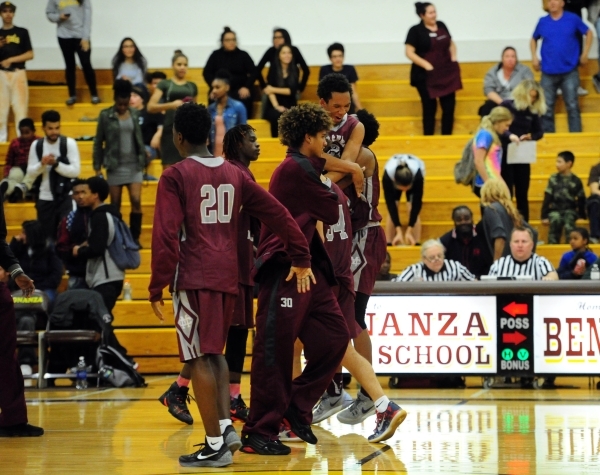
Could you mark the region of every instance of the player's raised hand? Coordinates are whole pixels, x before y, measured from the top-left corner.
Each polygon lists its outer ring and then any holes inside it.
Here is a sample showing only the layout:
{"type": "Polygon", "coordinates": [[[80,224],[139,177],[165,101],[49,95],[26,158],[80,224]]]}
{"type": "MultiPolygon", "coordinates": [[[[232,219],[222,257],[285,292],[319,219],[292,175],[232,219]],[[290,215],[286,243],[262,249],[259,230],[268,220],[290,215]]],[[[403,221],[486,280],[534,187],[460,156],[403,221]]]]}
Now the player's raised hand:
{"type": "Polygon", "coordinates": [[[299,293],[305,293],[310,291],[310,282],[316,285],[316,280],[312,271],[310,267],[306,268],[296,267],[292,266],[288,275],[285,281],[290,281],[295,275],[297,279],[297,288],[299,293]]]}

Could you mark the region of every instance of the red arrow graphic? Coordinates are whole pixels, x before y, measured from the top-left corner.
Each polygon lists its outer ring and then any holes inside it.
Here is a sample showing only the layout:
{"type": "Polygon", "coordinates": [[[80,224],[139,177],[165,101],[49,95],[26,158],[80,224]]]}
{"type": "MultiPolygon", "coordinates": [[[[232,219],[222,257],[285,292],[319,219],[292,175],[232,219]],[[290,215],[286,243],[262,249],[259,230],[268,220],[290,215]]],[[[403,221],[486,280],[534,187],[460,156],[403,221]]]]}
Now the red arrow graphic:
{"type": "Polygon", "coordinates": [[[513,343],[514,345],[518,345],[527,339],[527,337],[516,330],[514,333],[505,333],[502,335],[503,339],[503,343],[513,343]]]}
{"type": "Polygon", "coordinates": [[[515,302],[513,302],[503,308],[504,311],[513,317],[515,317],[518,315],[524,315],[528,314],[528,306],[525,302],[525,304],[519,304],[515,302]]]}

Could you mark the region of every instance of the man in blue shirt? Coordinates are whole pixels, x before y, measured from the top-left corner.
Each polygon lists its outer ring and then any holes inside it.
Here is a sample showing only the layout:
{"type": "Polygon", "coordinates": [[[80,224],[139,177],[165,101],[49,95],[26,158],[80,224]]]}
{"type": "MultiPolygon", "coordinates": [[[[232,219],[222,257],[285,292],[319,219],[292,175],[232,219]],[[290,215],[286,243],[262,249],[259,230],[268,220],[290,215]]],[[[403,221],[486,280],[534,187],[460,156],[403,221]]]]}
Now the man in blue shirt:
{"type": "Polygon", "coordinates": [[[542,70],[542,77],[541,84],[545,94],[548,112],[542,117],[544,132],[555,132],[554,113],[554,107],[558,88],[562,89],[563,97],[567,111],[569,132],[582,132],[580,112],[577,92],[580,85],[578,66],[586,64],[593,37],[592,33],[579,17],[573,13],[564,11],[565,0],[547,0],[548,15],[540,19],[537,25],[530,42],[532,57],[532,63],[535,70],[542,70]],[[542,62],[537,56],[537,41],[542,38],[541,56],[542,62]],[[585,35],[585,46],[581,52],[580,35],[585,35]]]}

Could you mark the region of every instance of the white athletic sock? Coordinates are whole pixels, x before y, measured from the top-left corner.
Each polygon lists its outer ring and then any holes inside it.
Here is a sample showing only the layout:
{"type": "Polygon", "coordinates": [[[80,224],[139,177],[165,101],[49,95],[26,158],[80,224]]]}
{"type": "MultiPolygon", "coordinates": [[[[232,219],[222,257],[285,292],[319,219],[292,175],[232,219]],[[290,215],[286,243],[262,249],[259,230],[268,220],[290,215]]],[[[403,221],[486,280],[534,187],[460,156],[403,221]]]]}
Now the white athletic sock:
{"type": "Polygon", "coordinates": [[[225,419],[223,420],[219,420],[220,429],[222,434],[223,434],[226,428],[230,425],[232,425],[232,423],[231,419],[225,419]]]}
{"type": "Polygon", "coordinates": [[[390,401],[388,397],[384,395],[385,396],[383,396],[379,398],[374,402],[376,410],[378,413],[382,413],[386,411],[387,408],[390,401]]]}
{"type": "Polygon", "coordinates": [[[206,440],[211,449],[217,451],[221,448],[224,443],[223,437],[222,436],[216,437],[212,437],[206,436],[206,440]]]}

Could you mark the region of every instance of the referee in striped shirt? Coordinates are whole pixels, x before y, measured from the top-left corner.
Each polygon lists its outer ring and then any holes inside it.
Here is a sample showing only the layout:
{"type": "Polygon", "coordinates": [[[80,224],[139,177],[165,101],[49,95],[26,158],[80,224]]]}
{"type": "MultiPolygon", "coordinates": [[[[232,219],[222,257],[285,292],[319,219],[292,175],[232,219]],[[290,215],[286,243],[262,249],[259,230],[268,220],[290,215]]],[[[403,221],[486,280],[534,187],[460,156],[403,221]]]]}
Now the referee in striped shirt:
{"type": "Polygon", "coordinates": [[[533,235],[530,229],[526,228],[514,228],[511,234],[510,243],[511,254],[501,258],[494,262],[491,267],[489,272],[489,276],[506,277],[530,276],[535,280],[558,280],[558,275],[551,263],[545,257],[537,255],[533,251],[534,244],[533,235]]]}
{"type": "Polygon", "coordinates": [[[421,248],[422,262],[411,265],[407,268],[397,277],[392,281],[396,282],[419,281],[473,281],[477,278],[464,266],[460,262],[445,259],[445,249],[441,242],[437,239],[432,239],[424,242],[421,248]]]}

